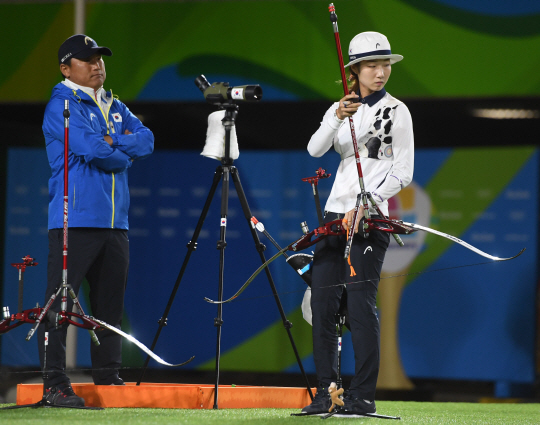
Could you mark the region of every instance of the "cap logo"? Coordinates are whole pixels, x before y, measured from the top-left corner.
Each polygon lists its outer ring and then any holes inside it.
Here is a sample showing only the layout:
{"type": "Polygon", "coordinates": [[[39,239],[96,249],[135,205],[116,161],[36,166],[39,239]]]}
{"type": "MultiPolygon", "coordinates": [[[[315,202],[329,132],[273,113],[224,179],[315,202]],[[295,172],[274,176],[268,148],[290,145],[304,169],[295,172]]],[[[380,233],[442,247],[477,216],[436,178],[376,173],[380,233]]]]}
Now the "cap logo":
{"type": "Polygon", "coordinates": [[[68,53],[68,54],[64,56],[61,60],[62,63],[68,58],[73,55],[71,54],[73,53],[68,53]]]}
{"type": "Polygon", "coordinates": [[[90,44],[95,43],[95,41],[89,37],[87,36],[86,35],[84,40],[86,45],[88,45],[88,42],[90,42],[90,44]]]}
{"type": "Polygon", "coordinates": [[[379,46],[381,45],[378,43],[376,45],[376,50],[378,47],[379,46]]]}

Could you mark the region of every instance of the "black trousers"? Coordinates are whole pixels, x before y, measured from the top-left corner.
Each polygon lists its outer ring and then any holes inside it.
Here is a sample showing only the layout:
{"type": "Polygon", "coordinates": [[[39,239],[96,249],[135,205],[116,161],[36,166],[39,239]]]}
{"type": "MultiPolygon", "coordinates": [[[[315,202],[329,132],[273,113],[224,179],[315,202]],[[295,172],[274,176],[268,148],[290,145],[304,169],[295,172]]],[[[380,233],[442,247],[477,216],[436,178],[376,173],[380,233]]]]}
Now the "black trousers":
{"type": "MultiPolygon", "coordinates": [[[[339,309],[343,291],[347,291],[347,311],[355,357],[355,373],[348,391],[355,397],[374,401],[379,368],[380,331],[376,310],[376,299],[379,280],[385,254],[389,244],[390,235],[382,232],[371,232],[368,238],[364,238],[360,232],[354,236],[351,252],[351,263],[357,275],[351,277],[351,269],[347,261],[343,258],[346,242],[346,236],[328,237],[317,244],[313,260],[311,298],[314,359],[319,385],[326,388],[337,379],[337,342],[335,316],[339,309]]],[[[325,222],[343,218],[344,214],[328,212],[325,217],[325,222]]]]}
{"type": "MultiPolygon", "coordinates": [[[[67,281],[73,288],[74,292],[78,294],[83,278],[87,279],[90,289],[89,295],[91,312],[84,312],[118,328],[121,327],[129,263],[129,242],[126,230],[93,228],[68,228],[68,244],[67,281]]],[[[105,385],[112,383],[118,376],[118,370],[121,365],[121,351],[122,337],[109,330],[98,330],[96,334],[100,342],[99,346],[91,345],[92,376],[96,385],[105,385]]],[[[63,326],[56,330],[52,324],[45,322],[38,329],[38,343],[41,366],[44,367],[44,335],[46,327],[49,333],[49,342],[46,354],[46,367],[48,371],[48,377],[44,383],[46,388],[65,382],[70,382],[65,373],[66,363],[66,341],[67,327],[63,326]]],[[[51,229],[49,233],[48,280],[45,299],[46,303],[62,284],[63,258],[63,229],[51,229]]],[[[50,309],[57,312],[61,309],[61,296],[58,296],[50,309]]],[[[67,311],[71,311],[73,304],[69,295],[67,311]]]]}

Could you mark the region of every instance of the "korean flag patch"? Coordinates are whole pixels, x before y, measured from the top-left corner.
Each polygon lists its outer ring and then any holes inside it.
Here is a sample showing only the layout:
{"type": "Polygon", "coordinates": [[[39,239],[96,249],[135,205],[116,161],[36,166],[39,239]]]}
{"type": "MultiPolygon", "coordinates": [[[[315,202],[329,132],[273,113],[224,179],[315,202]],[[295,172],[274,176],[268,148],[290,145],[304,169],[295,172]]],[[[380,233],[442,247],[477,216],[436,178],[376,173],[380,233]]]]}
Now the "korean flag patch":
{"type": "Polygon", "coordinates": [[[113,114],[112,115],[112,116],[115,122],[122,122],[122,117],[120,113],[115,113],[113,114]]]}

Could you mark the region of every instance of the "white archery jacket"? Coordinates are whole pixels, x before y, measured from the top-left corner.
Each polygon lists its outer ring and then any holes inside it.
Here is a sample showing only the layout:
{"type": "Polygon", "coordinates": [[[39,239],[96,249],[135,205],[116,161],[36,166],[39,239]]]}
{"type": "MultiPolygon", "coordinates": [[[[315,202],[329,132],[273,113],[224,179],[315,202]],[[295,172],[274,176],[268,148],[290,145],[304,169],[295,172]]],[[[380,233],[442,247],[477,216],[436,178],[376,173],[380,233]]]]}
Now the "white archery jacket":
{"type": "MultiPolygon", "coordinates": [[[[388,199],[395,195],[412,181],[414,168],[414,139],[411,114],[405,104],[392,96],[383,89],[363,99],[362,103],[353,119],[366,191],[371,193],[382,212],[388,216],[388,199]]],[[[324,210],[338,213],[346,213],[355,207],[357,196],[360,192],[359,181],[348,118],[340,121],[334,113],[340,104],[336,102],[326,112],[319,128],[312,136],[307,148],[311,156],[320,157],[333,147],[341,158],[330,195],[324,210]]],[[[374,210],[370,207],[370,213],[375,214],[374,210]]]]}

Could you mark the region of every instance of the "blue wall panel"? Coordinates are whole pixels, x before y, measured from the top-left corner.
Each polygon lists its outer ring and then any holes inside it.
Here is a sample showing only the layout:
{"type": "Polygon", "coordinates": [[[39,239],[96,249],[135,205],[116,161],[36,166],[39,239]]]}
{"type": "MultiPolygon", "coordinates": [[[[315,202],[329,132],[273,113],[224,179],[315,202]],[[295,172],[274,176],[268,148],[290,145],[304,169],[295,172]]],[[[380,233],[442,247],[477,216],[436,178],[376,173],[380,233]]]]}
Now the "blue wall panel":
{"type": "MultiPolygon", "coordinates": [[[[495,255],[506,256],[527,247],[524,256],[510,262],[490,264],[460,246],[452,246],[426,270],[409,283],[403,293],[399,323],[400,349],[406,373],[412,377],[532,382],[534,378],[534,332],[537,244],[537,223],[529,218],[538,216],[538,154],[537,150],[500,194],[464,234],[458,236],[495,255]],[[442,268],[472,264],[476,266],[429,272],[442,268]]],[[[151,157],[134,165],[130,171],[131,208],[130,213],[130,273],[125,303],[126,329],[146,344],[150,345],[178,274],[210,187],[218,162],[189,151],[157,151],[151,157]]],[[[17,262],[25,255],[34,256],[40,264],[27,270],[25,277],[25,309],[42,302],[46,278],[47,238],[47,180],[50,173],[44,149],[10,149],[9,159],[5,237],[3,300],[14,313],[17,305],[17,271],[8,263],[17,262]]],[[[334,175],[339,159],[336,154],[321,158],[310,158],[306,152],[242,152],[236,164],[252,212],[282,246],[300,236],[300,221],[307,221],[312,228],[317,222],[311,188],[300,178],[311,176],[320,165],[334,175]]],[[[220,184],[169,315],[168,326],[163,330],[156,352],[168,361],[178,362],[197,355],[188,368],[195,368],[215,356],[215,326],[216,307],[205,302],[204,297],[217,298],[219,252],[215,246],[219,238],[221,188],[220,184]]],[[[238,346],[280,319],[267,279],[261,274],[236,302],[224,306],[222,352],[238,346]]],[[[225,297],[231,296],[261,263],[231,181],[225,264],[225,297]]],[[[28,325],[2,335],[1,364],[16,367],[37,365],[36,341],[25,342],[28,325]]],[[[296,310],[301,302],[305,285],[283,260],[272,263],[271,270],[286,313],[296,310]]],[[[453,150],[417,150],[415,180],[421,186],[426,186],[453,150]]],[[[85,331],[78,331],[78,367],[89,367],[88,338],[85,331]]],[[[343,372],[350,375],[354,368],[348,335],[345,339],[343,372]]],[[[332,185],[333,177],[319,184],[323,203],[332,185]]],[[[261,240],[267,247],[267,259],[277,251],[261,234],[261,240]]],[[[308,372],[315,372],[309,356],[304,365],[308,372]]]]}

